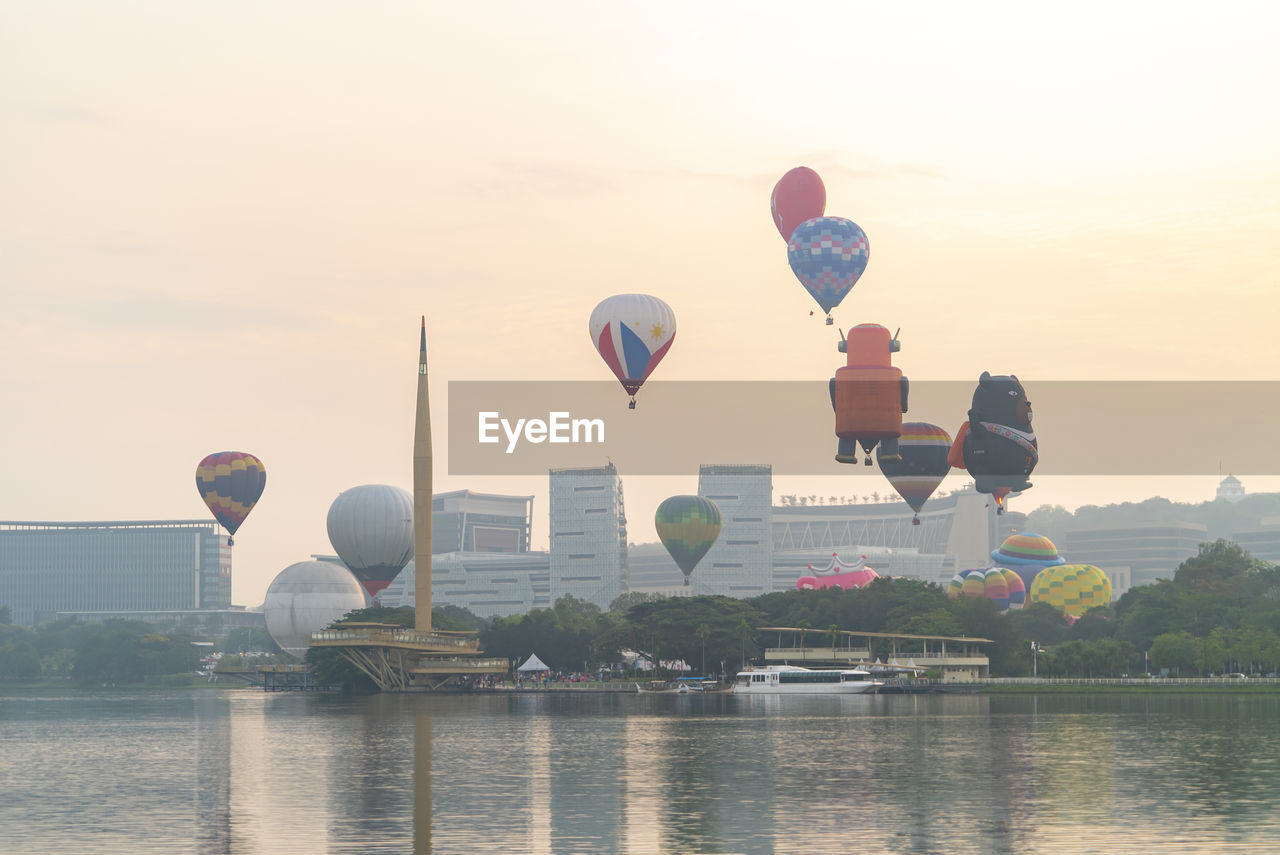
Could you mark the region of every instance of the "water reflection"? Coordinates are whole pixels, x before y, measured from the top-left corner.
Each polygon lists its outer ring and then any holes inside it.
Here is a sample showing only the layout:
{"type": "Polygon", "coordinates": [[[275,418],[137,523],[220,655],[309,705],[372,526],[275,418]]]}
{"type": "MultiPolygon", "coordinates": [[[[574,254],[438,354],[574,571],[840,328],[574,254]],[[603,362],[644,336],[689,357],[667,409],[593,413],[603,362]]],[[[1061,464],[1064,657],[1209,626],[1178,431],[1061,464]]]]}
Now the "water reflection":
{"type": "Polygon", "coordinates": [[[530,695],[374,697],[271,695],[246,690],[137,695],[58,693],[0,697],[0,849],[7,852],[388,853],[596,853],[905,853],[1018,853],[1271,851],[1280,837],[1280,742],[1274,738],[1280,696],[867,697],[827,698],[530,695]]]}

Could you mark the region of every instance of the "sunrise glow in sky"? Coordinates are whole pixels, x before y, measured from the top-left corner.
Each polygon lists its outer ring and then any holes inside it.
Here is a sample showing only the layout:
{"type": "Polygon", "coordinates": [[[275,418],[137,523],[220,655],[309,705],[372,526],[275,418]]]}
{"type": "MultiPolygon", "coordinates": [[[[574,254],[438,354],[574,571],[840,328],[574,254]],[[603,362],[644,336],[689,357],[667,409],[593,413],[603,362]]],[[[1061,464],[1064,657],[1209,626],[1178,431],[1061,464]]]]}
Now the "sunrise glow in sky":
{"type": "MultiPolygon", "coordinates": [[[[435,423],[442,426],[451,380],[601,380],[609,377],[586,334],[590,309],[612,293],[651,292],[673,306],[680,333],[654,380],[824,380],[842,360],[814,305],[792,275],[767,207],[774,182],[793,165],[810,165],[825,179],[829,214],[855,219],[871,239],[868,271],[834,314],[840,327],[868,321],[903,330],[898,365],[914,380],[974,380],[984,370],[1038,380],[1280,380],[1280,111],[1280,13],[1266,4],[1036,4],[744,3],[157,3],[7,3],[0,39],[0,389],[0,520],[205,518],[192,475],[204,454],[233,448],[258,454],[270,473],[264,497],[236,538],[234,602],[256,606],[276,572],[314,553],[329,553],[324,514],[339,491],[367,482],[409,486],[418,317],[427,315],[435,423]]],[[[1211,496],[1217,477],[1130,480],[1044,478],[1012,507],[1211,496]]],[[[623,474],[633,540],[652,541],[652,509],[669,494],[696,490],[696,471],[685,480],[623,474]]],[[[458,477],[437,466],[437,488],[535,494],[534,548],[546,548],[546,477],[458,477]]],[[[775,494],[864,495],[887,485],[868,475],[855,487],[825,479],[775,478],[775,494]]],[[[1280,489],[1280,480],[1236,472],[1250,491],[1280,489]]],[[[448,451],[438,427],[437,461],[448,451]]]]}

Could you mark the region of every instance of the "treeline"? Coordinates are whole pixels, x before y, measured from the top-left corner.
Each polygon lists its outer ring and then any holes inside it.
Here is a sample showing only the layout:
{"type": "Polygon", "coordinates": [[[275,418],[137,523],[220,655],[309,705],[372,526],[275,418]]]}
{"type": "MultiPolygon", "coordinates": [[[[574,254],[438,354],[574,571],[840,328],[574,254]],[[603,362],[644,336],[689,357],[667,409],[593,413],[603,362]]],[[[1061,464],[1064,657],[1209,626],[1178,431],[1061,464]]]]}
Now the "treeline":
{"type": "Polygon", "coordinates": [[[262,628],[235,628],[213,648],[194,644],[201,639],[181,630],[163,631],[148,623],[126,620],[110,620],[100,623],[87,623],[68,618],[31,628],[9,624],[6,610],[0,610],[0,679],[31,681],[46,678],[65,678],[87,686],[116,685],[163,682],[173,685],[185,685],[199,666],[201,657],[214,649],[237,652],[278,650],[262,628]]]}
{"type": "MultiPolygon", "coordinates": [[[[1222,540],[1201,546],[1199,554],[1180,565],[1173,579],[1129,590],[1110,607],[1093,609],[1072,623],[1047,603],[1001,613],[993,600],[948,597],[942,586],[913,579],[878,579],[862,590],[781,591],[746,600],[716,596],[665,598],[639,594],[624,595],[607,612],[573,597],[563,597],[550,608],[486,622],[456,607],[443,624],[441,609],[433,612],[438,628],[477,630],[484,653],[521,662],[533,652],[557,672],[582,672],[614,667],[626,648],[654,661],[684,660],[696,671],[734,673],[743,663],[758,660],[766,646],[832,646],[824,635],[841,630],[990,639],[985,648],[993,676],[1114,677],[1167,669],[1185,676],[1228,672],[1273,673],[1280,669],[1280,568],[1253,559],[1237,545],[1222,540]],[[759,627],[788,627],[813,630],[797,643],[796,633],[763,632],[759,627]]],[[[350,617],[413,625],[413,610],[365,610],[350,617]]],[[[318,655],[350,686],[363,684],[328,651],[310,651],[309,661],[318,655]]],[[[889,641],[872,640],[871,655],[888,660],[889,641]]]]}

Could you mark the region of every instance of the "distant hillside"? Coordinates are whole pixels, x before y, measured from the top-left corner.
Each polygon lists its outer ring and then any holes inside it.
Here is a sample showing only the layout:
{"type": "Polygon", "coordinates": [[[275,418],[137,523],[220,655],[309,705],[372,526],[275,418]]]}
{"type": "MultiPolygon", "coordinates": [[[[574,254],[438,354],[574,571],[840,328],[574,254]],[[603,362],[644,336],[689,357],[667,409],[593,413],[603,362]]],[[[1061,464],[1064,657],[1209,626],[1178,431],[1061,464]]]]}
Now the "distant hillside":
{"type": "Polygon", "coordinates": [[[1043,505],[1027,515],[1025,531],[1037,533],[1056,540],[1071,530],[1121,526],[1138,523],[1167,523],[1186,522],[1203,524],[1208,528],[1207,539],[1211,541],[1221,538],[1230,539],[1234,533],[1258,528],[1265,517],[1280,517],[1280,493],[1259,493],[1250,495],[1235,503],[1219,500],[1197,503],[1178,503],[1159,497],[1154,497],[1138,503],[1125,503],[1102,506],[1090,505],[1081,506],[1073,513],[1060,506],[1043,505]]]}

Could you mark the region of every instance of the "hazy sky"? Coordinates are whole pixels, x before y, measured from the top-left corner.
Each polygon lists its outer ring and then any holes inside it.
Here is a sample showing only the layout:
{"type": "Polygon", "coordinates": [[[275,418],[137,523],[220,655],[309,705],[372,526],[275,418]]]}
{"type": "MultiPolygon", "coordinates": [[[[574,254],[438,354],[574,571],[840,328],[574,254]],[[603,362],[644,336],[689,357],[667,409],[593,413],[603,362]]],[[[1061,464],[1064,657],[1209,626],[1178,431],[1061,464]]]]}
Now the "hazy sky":
{"type": "MultiPolygon", "coordinates": [[[[914,381],[1017,372],[1033,396],[1036,379],[1279,379],[1280,152],[1280,15],[1268,4],[987,4],[577,3],[305,2],[4,3],[0,31],[0,325],[0,520],[204,518],[193,467],[208,452],[235,449],[260,455],[269,472],[266,494],[235,540],[235,602],[255,606],[279,569],[329,548],[324,515],[339,491],[367,482],[409,486],[418,317],[427,315],[438,461],[450,380],[608,378],[586,334],[589,311],[609,294],[639,291],[663,297],[678,316],[678,338],[653,379],[823,379],[843,360],[788,265],[768,208],[771,187],[789,167],[808,164],[825,179],[829,214],[855,219],[871,238],[868,272],[834,315],[842,327],[869,320],[904,330],[897,362],[914,381]]],[[[1141,499],[1156,493],[1189,501],[1211,497],[1217,477],[1129,480],[1044,478],[1012,507],[1141,499]]],[[[666,494],[695,491],[697,481],[623,474],[633,540],[653,540],[652,509],[666,494]]],[[[536,494],[534,546],[546,548],[546,478],[458,478],[437,467],[437,488],[536,494]]],[[[886,489],[880,479],[775,479],[775,491],[843,495],[886,489]]],[[[1249,490],[1280,489],[1280,481],[1237,472],[1249,490]]]]}

